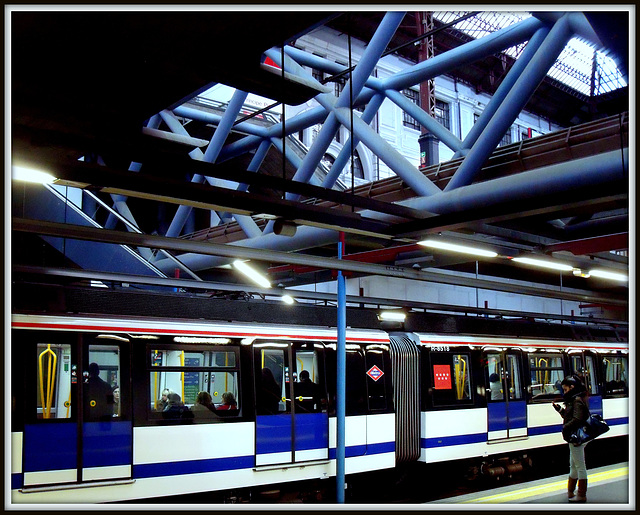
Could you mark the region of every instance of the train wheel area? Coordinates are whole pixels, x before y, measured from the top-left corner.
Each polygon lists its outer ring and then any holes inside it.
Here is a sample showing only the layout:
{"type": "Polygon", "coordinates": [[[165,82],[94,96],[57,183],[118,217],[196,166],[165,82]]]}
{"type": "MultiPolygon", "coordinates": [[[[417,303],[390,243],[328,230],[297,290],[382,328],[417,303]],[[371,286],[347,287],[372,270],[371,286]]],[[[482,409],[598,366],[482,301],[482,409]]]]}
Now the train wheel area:
{"type": "MultiPolygon", "coordinates": [[[[474,504],[570,504],[567,495],[567,475],[563,474],[549,478],[501,487],[490,490],[432,501],[426,504],[453,504],[457,505],[474,504]]],[[[622,504],[630,504],[635,505],[635,495],[631,496],[629,489],[629,462],[625,462],[588,470],[587,505],[599,505],[614,504],[616,509],[622,504]]]]}

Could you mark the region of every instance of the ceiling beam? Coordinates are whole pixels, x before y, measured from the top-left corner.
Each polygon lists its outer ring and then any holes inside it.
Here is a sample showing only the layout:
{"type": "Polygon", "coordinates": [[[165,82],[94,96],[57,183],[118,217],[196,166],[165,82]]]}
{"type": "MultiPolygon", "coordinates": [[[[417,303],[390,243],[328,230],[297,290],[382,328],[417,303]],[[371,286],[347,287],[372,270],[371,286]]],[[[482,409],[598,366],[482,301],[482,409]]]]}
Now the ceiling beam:
{"type": "Polygon", "coordinates": [[[578,293],[546,288],[466,277],[393,266],[388,266],[285,252],[247,248],[233,245],[224,245],[158,236],[125,232],[36,220],[12,218],[12,230],[37,234],[108,243],[130,245],[136,247],[146,247],[239,259],[253,259],[261,261],[314,266],[323,269],[349,271],[371,275],[375,275],[477,288],[550,298],[560,298],[582,302],[597,302],[609,304],[627,306],[629,301],[626,297],[594,295],[587,293],[578,293]]]}
{"type": "Polygon", "coordinates": [[[116,194],[217,211],[227,211],[234,214],[251,215],[267,214],[273,217],[280,217],[299,224],[332,229],[349,233],[365,235],[383,239],[388,232],[389,224],[364,217],[357,213],[323,207],[262,195],[253,194],[204,184],[199,184],[157,177],[146,174],[119,170],[82,162],[63,164],[59,162],[51,162],[46,165],[46,170],[59,179],[55,184],[74,186],[112,194],[116,194]]]}

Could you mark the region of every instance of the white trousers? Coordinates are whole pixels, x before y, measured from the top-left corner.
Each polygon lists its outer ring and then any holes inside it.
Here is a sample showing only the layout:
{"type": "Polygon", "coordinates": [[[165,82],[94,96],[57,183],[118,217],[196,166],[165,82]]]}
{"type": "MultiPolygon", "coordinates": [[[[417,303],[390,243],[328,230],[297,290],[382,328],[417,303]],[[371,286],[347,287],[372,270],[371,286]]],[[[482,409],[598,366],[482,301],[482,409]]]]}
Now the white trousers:
{"type": "Polygon", "coordinates": [[[586,444],[576,446],[572,444],[569,444],[570,456],[569,464],[570,466],[569,477],[576,479],[587,479],[587,473],[584,449],[586,444]]]}

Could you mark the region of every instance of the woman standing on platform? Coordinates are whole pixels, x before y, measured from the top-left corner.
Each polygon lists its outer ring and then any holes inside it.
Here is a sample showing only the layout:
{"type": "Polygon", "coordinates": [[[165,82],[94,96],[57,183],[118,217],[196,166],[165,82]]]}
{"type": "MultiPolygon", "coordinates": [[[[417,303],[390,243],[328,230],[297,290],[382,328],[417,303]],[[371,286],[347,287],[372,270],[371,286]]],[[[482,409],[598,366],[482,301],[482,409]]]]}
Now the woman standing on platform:
{"type": "Polygon", "coordinates": [[[587,392],[585,387],[577,376],[567,376],[561,383],[563,392],[564,408],[554,403],[552,405],[560,414],[563,418],[562,434],[565,441],[569,442],[570,457],[570,468],[568,482],[568,497],[570,502],[586,502],[587,482],[587,473],[584,450],[585,444],[576,445],[570,442],[571,435],[586,422],[589,416],[589,411],[587,403],[587,392]],[[577,483],[578,489],[577,496],[574,492],[577,483]]]}

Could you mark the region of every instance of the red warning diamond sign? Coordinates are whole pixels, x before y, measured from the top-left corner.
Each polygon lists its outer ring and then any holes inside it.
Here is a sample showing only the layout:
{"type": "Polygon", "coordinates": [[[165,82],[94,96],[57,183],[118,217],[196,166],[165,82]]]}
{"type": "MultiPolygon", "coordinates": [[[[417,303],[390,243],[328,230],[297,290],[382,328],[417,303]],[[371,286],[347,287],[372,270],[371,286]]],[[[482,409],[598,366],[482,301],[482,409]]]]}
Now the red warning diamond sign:
{"type": "Polygon", "coordinates": [[[374,364],[366,373],[370,378],[377,382],[377,380],[381,378],[384,374],[384,372],[376,366],[374,364]]]}

